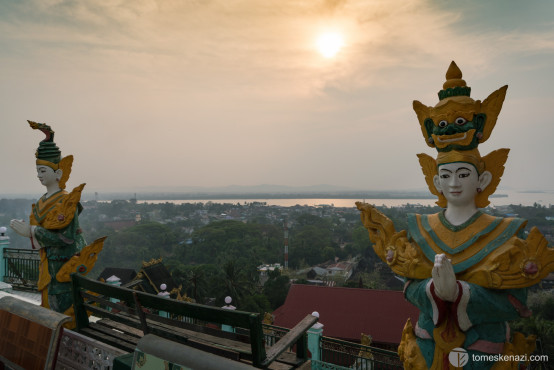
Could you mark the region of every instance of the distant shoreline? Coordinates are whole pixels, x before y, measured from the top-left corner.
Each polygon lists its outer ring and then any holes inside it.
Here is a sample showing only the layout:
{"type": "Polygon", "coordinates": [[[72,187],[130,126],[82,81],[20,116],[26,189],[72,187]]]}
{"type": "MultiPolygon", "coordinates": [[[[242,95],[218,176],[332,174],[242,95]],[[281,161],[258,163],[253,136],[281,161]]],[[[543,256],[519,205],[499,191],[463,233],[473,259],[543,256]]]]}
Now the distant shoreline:
{"type": "MultiPolygon", "coordinates": [[[[358,193],[278,193],[234,194],[225,193],[191,194],[155,193],[136,193],[136,201],[153,200],[214,200],[259,199],[435,199],[435,195],[429,194],[399,193],[382,193],[360,192],[358,193]]],[[[113,194],[120,197],[111,197],[103,193],[99,200],[135,199],[135,194],[129,194],[125,197],[120,194],[113,194]]],[[[504,194],[492,195],[492,197],[508,197],[504,194]]],[[[94,199],[89,196],[83,198],[90,200],[94,199]]]]}
{"type": "MultiPolygon", "coordinates": [[[[185,200],[226,200],[249,199],[377,199],[381,200],[388,199],[436,199],[436,197],[428,192],[402,192],[360,191],[358,192],[320,192],[305,193],[301,192],[273,193],[269,192],[261,193],[215,193],[210,192],[202,193],[146,192],[141,193],[119,192],[92,193],[88,192],[83,193],[81,200],[86,201],[99,200],[103,201],[120,200],[135,200],[139,201],[158,200],[178,201],[185,200]]],[[[37,195],[33,196],[25,194],[23,195],[9,195],[0,195],[0,199],[4,198],[13,199],[36,199],[37,195]]],[[[493,194],[490,198],[503,198],[508,197],[508,194],[493,194]]]]}

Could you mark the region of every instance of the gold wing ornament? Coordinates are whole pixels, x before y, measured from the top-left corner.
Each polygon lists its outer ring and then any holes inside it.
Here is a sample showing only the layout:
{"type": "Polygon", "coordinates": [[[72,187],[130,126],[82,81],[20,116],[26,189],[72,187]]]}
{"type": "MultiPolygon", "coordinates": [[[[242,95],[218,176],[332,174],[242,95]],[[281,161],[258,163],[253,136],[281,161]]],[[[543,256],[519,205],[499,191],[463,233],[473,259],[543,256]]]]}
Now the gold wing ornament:
{"type": "Polygon", "coordinates": [[[92,243],[83,248],[80,252],[71,257],[60,269],[56,275],[56,279],[61,282],[67,282],[71,281],[71,273],[78,273],[82,275],[85,275],[92,270],[97,260],[99,254],[103,247],[104,240],[108,237],[103,237],[96,240],[92,243]]]}
{"type": "Polygon", "coordinates": [[[39,223],[35,218],[33,212],[31,215],[31,225],[39,225],[47,229],[56,230],[61,229],[70,224],[73,219],[80,200],[81,194],[85,184],[82,184],[75,188],[74,188],[72,192],[66,195],[53,205],[52,209],[49,209],[43,220],[39,223]]]}
{"type": "Polygon", "coordinates": [[[60,188],[61,189],[65,189],[67,180],[68,180],[71,172],[73,161],[73,155],[69,155],[61,159],[59,163],[59,167],[62,171],[62,175],[60,180],[58,184],[60,188]]]}
{"type": "Polygon", "coordinates": [[[412,279],[424,279],[430,277],[433,265],[424,255],[420,249],[408,240],[406,230],[396,232],[392,221],[373,206],[369,204],[361,202],[356,202],[356,206],[361,213],[361,217],[364,227],[368,230],[370,239],[373,244],[373,248],[378,256],[387,263],[394,273],[412,279]]]}
{"type": "Polygon", "coordinates": [[[479,139],[479,143],[485,142],[490,136],[495,126],[497,119],[502,107],[507,92],[508,84],[491,93],[481,104],[481,112],[486,113],[486,118],[485,125],[482,132],[483,136],[479,139]]]}
{"type": "Polygon", "coordinates": [[[533,227],[529,233],[527,239],[521,239],[514,236],[506,243],[492,252],[480,262],[464,274],[458,275],[458,279],[473,282],[486,288],[503,289],[512,289],[529,287],[538,283],[554,270],[554,248],[549,248],[547,240],[537,228],[533,227]]]}
{"type": "Polygon", "coordinates": [[[495,192],[498,185],[504,172],[506,162],[508,157],[509,149],[505,148],[501,148],[488,154],[482,158],[485,163],[485,170],[490,172],[492,175],[492,179],[488,186],[480,193],[476,196],[475,200],[477,208],[484,208],[490,204],[489,197],[491,195],[495,192]]]}
{"type": "Polygon", "coordinates": [[[424,123],[426,119],[430,117],[432,107],[429,107],[414,99],[413,104],[413,108],[416,113],[420,126],[421,131],[426,143],[430,147],[435,147],[435,145],[428,141],[428,136],[426,128],[424,123]]]}
{"type": "Polygon", "coordinates": [[[446,208],[447,202],[445,197],[435,187],[433,179],[435,175],[438,175],[437,168],[437,164],[435,159],[428,155],[423,153],[419,153],[421,154],[417,154],[426,182],[431,193],[438,197],[437,205],[442,208],[446,208]]]}

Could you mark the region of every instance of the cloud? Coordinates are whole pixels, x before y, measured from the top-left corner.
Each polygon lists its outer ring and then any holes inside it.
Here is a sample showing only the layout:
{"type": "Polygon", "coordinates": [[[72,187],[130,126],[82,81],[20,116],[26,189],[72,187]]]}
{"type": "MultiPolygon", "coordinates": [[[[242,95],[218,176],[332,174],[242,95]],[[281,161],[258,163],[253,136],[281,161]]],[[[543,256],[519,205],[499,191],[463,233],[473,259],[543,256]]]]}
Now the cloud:
{"type": "MultiPolygon", "coordinates": [[[[98,2],[71,0],[5,2],[0,17],[1,98],[7,105],[1,117],[9,128],[10,139],[0,145],[1,154],[23,153],[9,164],[16,168],[27,166],[26,154],[32,155],[37,141],[22,127],[27,119],[49,122],[57,130],[62,152],[76,155],[75,181],[81,178],[97,186],[161,183],[203,185],[282,183],[301,185],[330,182],[389,188],[386,174],[375,176],[377,168],[386,168],[382,152],[392,151],[387,159],[397,167],[426,147],[409,135],[419,130],[410,104],[414,98],[428,105],[434,104],[450,60],[455,59],[479,100],[506,82],[517,84],[513,90],[533,102],[537,95],[546,94],[554,40],[551,22],[503,29],[504,22],[486,23],[487,28],[472,20],[483,5],[471,1],[445,8],[433,1],[307,0],[258,1],[254,0],[113,0],[98,2]],[[314,48],[317,35],[330,28],[342,32],[346,45],[334,60],[323,59],[314,48]],[[140,171],[149,168],[149,176],[140,171]]],[[[419,171],[413,161],[410,168],[390,174],[397,186],[403,186],[402,173],[419,171]]],[[[15,188],[30,176],[20,174],[7,181],[15,188]]],[[[501,117],[507,129],[518,126],[509,115],[501,117]]],[[[530,108],[541,121],[546,107],[530,108]]],[[[548,130],[541,127],[541,137],[548,137],[548,130]]]]}

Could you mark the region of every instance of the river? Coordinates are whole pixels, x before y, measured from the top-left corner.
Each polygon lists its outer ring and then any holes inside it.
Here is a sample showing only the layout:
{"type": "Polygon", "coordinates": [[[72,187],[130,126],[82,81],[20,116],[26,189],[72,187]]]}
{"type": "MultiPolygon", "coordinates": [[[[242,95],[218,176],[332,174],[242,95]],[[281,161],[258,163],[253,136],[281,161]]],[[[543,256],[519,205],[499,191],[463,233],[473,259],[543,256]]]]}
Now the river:
{"type": "MultiPolygon", "coordinates": [[[[156,204],[169,202],[177,204],[190,203],[205,203],[209,202],[216,203],[230,203],[234,204],[238,203],[242,204],[247,203],[259,202],[277,206],[288,207],[299,205],[315,206],[326,205],[337,207],[355,207],[355,201],[362,201],[379,206],[395,207],[410,204],[417,204],[427,206],[435,205],[436,199],[336,199],[297,198],[291,199],[282,198],[276,199],[266,199],[238,198],[236,199],[194,199],[172,200],[138,200],[137,203],[147,203],[156,204]]],[[[548,206],[554,203],[554,192],[529,192],[507,191],[498,191],[501,196],[489,198],[491,205],[495,207],[512,204],[520,204],[526,206],[531,206],[536,203],[544,206],[548,206]]]]}

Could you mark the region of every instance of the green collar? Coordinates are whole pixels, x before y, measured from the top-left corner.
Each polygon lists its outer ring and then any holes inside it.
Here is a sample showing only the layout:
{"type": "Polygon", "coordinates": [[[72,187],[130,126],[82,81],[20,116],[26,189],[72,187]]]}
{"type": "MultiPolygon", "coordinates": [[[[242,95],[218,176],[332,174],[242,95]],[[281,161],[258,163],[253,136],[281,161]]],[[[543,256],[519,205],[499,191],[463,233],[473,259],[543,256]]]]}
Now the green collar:
{"type": "Polygon", "coordinates": [[[442,211],[438,213],[439,219],[444,226],[450,230],[456,232],[462,230],[477,220],[483,213],[479,210],[474,214],[466,221],[463,223],[459,225],[454,225],[449,222],[444,215],[446,210],[442,210],[442,211]]]}

